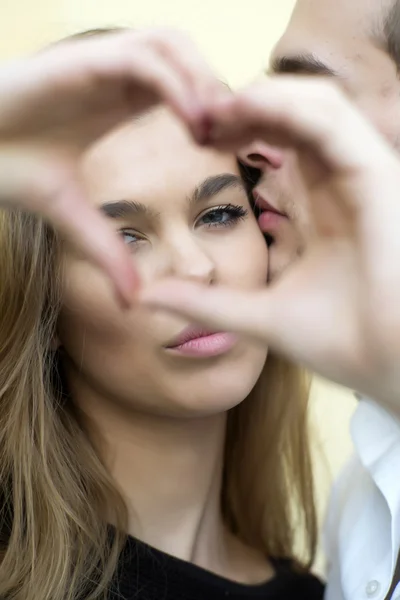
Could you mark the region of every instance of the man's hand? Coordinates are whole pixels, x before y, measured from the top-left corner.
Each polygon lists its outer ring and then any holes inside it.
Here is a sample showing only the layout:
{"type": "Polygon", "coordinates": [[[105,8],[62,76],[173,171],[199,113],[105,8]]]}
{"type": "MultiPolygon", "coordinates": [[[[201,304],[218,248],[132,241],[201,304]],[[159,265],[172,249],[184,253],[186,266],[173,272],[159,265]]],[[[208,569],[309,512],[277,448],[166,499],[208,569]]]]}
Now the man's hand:
{"type": "Polygon", "coordinates": [[[308,193],[313,233],[305,253],[274,284],[262,291],[245,293],[230,289],[208,288],[182,281],[167,281],[143,291],[143,301],[152,306],[165,308],[211,326],[240,332],[266,343],[275,350],[333,380],[376,398],[400,410],[400,162],[391,148],[332,84],[319,81],[282,77],[252,87],[233,98],[220,103],[215,109],[212,143],[219,148],[236,150],[255,139],[265,139],[268,143],[293,148],[298,154],[303,181],[308,193]]]}

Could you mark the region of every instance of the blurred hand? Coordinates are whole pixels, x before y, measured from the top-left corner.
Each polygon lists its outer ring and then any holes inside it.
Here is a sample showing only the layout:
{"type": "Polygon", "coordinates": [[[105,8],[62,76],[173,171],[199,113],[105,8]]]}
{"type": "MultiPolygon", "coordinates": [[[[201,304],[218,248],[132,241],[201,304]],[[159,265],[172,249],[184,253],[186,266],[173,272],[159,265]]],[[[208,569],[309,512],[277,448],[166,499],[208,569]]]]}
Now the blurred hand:
{"type": "Polygon", "coordinates": [[[304,186],[307,191],[313,232],[305,252],[277,281],[264,290],[244,293],[236,290],[202,286],[182,281],[165,281],[142,291],[142,300],[150,306],[165,308],[212,327],[240,332],[265,343],[278,352],[324,376],[369,395],[399,410],[400,402],[400,162],[392,149],[333,85],[322,81],[281,77],[252,87],[216,106],[211,141],[216,147],[236,151],[254,139],[262,139],[276,145],[292,148],[297,152],[304,186]]]}
{"type": "Polygon", "coordinates": [[[197,140],[202,141],[208,129],[204,104],[225,91],[189,40],[182,34],[172,31],[149,30],[140,32],[127,31],[61,42],[32,57],[3,66],[0,70],[0,207],[18,207],[41,215],[107,273],[114,283],[120,299],[127,304],[131,301],[136,282],[134,266],[122,243],[100,215],[86,200],[79,177],[79,162],[84,149],[112,128],[161,101],[166,102],[187,125],[197,140]]]}

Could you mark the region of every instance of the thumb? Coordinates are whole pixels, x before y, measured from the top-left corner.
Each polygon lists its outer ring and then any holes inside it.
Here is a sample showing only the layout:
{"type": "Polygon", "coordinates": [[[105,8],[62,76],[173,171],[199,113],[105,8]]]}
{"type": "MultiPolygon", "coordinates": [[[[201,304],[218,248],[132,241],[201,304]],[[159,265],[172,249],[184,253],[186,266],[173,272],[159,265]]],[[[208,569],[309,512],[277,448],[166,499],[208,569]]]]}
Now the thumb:
{"type": "Polygon", "coordinates": [[[128,307],[132,303],[133,297],[139,283],[136,269],[126,248],[121,240],[100,213],[87,203],[84,193],[79,184],[72,179],[58,194],[53,200],[44,207],[42,214],[61,235],[90,261],[101,269],[109,278],[113,284],[117,299],[123,307],[128,307]]]}
{"type": "Polygon", "coordinates": [[[139,300],[147,306],[164,309],[199,323],[226,331],[233,331],[268,343],[269,331],[268,323],[269,293],[265,290],[241,291],[220,286],[212,288],[179,280],[169,279],[140,290],[139,300]]]}
{"type": "Polygon", "coordinates": [[[89,204],[77,170],[75,157],[60,154],[56,146],[50,153],[46,147],[41,150],[32,144],[0,144],[0,207],[21,209],[41,216],[66,240],[86,258],[103,270],[113,284],[120,305],[128,307],[132,302],[138,283],[138,276],[130,255],[122,242],[100,211],[89,204]]]}

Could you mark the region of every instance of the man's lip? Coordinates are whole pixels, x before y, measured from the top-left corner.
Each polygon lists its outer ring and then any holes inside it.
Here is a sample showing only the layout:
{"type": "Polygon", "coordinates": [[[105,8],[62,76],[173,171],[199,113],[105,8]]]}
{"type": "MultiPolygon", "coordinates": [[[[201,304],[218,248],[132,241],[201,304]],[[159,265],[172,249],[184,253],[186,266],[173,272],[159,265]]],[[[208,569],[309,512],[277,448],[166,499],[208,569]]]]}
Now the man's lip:
{"type": "Polygon", "coordinates": [[[287,218],[287,216],[284,212],[280,211],[272,205],[257,191],[255,191],[254,194],[255,205],[259,208],[261,212],[268,212],[276,214],[287,218]]]}
{"type": "Polygon", "coordinates": [[[258,217],[258,224],[260,228],[263,233],[273,235],[276,230],[279,229],[282,224],[282,222],[288,218],[281,214],[281,213],[264,210],[258,217]]]}

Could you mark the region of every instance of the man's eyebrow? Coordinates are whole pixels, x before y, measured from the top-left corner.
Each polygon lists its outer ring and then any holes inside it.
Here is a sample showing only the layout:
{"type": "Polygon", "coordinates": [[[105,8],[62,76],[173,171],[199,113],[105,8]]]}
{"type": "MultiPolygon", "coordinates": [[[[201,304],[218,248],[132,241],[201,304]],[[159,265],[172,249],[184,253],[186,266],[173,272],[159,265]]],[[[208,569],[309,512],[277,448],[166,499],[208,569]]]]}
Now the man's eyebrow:
{"type": "Polygon", "coordinates": [[[307,54],[290,55],[277,57],[273,59],[270,68],[270,72],[277,74],[298,74],[321,75],[336,77],[340,76],[334,69],[322,61],[315,55],[306,53],[307,54]]]}
{"type": "Polygon", "coordinates": [[[118,201],[113,201],[105,203],[100,206],[101,211],[109,218],[118,219],[123,219],[134,215],[138,216],[142,216],[153,219],[157,219],[159,217],[159,213],[142,203],[131,200],[120,200],[118,201]]]}
{"type": "Polygon", "coordinates": [[[192,195],[191,202],[196,203],[209,199],[227,189],[236,187],[244,190],[244,185],[241,176],[229,173],[209,177],[197,186],[192,195]]]}

